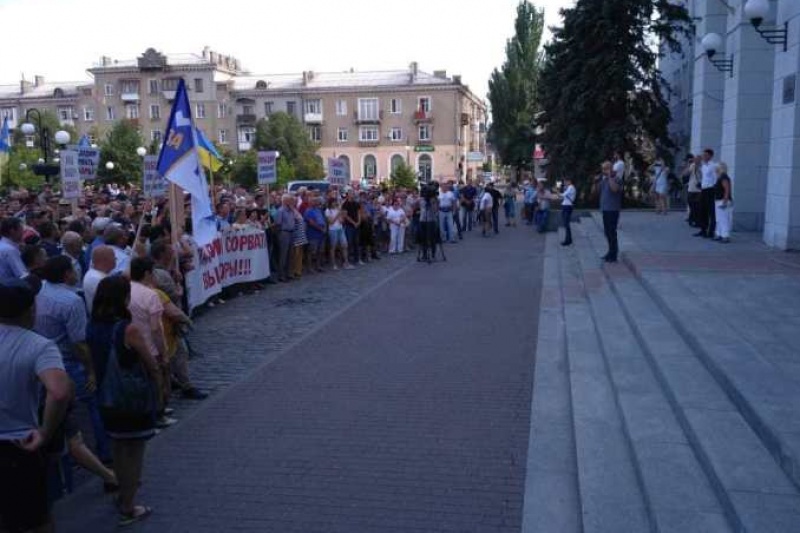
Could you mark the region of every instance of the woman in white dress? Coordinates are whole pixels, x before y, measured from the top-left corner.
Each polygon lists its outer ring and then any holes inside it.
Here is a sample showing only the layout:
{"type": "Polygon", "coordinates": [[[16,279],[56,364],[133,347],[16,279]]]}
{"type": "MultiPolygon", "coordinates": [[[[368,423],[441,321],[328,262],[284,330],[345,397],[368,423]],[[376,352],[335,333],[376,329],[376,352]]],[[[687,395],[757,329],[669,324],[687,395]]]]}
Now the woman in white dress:
{"type": "Polygon", "coordinates": [[[390,233],[389,254],[403,253],[405,250],[405,231],[408,221],[405,211],[401,205],[400,197],[396,197],[393,201],[392,206],[387,210],[386,219],[390,227],[390,233]]]}

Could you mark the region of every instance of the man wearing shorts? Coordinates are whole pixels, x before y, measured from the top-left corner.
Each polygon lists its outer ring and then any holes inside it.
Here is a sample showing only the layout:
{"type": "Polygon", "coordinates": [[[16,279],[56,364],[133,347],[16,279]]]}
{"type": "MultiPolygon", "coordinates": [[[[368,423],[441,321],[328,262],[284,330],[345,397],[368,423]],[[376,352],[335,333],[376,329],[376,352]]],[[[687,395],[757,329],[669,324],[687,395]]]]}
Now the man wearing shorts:
{"type": "Polygon", "coordinates": [[[72,385],[64,369],[60,351],[54,343],[32,331],[35,319],[35,293],[25,282],[18,280],[0,282],[0,344],[3,348],[0,358],[0,430],[0,531],[19,532],[45,532],[53,530],[48,504],[46,478],[47,458],[44,452],[45,446],[54,436],[63,418],[72,394],[72,385]],[[46,400],[41,425],[37,417],[40,385],[46,390],[46,400]]]}

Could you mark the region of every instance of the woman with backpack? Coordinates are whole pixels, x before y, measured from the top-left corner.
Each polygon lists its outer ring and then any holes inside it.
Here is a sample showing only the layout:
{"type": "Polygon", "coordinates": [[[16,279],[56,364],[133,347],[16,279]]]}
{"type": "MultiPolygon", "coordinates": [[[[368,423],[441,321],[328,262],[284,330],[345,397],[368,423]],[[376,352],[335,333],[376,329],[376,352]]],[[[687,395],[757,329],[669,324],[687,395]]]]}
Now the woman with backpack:
{"type": "Polygon", "coordinates": [[[152,508],[134,503],[140,482],[146,442],[155,435],[159,370],[149,351],[141,332],[131,321],[131,315],[128,309],[132,285],[124,276],[108,276],[99,283],[93,303],[91,320],[88,326],[87,336],[97,377],[101,413],[106,431],[112,442],[112,452],[119,488],[119,495],[116,501],[119,514],[119,526],[125,526],[143,520],[152,513],[152,508]]]}

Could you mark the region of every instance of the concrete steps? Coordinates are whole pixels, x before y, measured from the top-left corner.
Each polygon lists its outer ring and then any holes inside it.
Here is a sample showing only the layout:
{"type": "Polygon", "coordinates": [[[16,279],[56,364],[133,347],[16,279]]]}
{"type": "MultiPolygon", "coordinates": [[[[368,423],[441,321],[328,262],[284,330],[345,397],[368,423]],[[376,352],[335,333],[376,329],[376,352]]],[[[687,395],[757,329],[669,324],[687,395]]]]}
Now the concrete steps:
{"type": "MultiPolygon", "coordinates": [[[[713,532],[800,532],[800,500],[794,475],[796,471],[791,441],[785,434],[798,425],[770,418],[756,407],[755,383],[763,386],[766,366],[755,351],[738,351],[746,345],[724,321],[707,320],[707,313],[684,328],[678,317],[704,310],[696,296],[684,288],[647,286],[625,264],[602,268],[598,259],[606,246],[598,224],[584,224],[577,231],[576,248],[559,254],[582,278],[591,318],[599,339],[608,382],[604,394],[613,393],[637,484],[627,480],[641,495],[650,531],[713,532]],[[756,367],[732,355],[742,353],[760,363],[756,367]],[[708,335],[709,327],[721,335],[708,335]],[[655,294],[667,294],[662,301],[655,294]]],[[[579,402],[573,394],[581,501],[586,499],[580,450],[582,437],[579,402]]],[[[581,334],[591,338],[585,324],[572,322],[567,312],[567,339],[581,334]]],[[[603,382],[602,369],[595,360],[592,370],[595,382],[603,382]]],[[[784,380],[770,373],[784,399],[788,390],[782,387],[784,380]]],[[[572,375],[573,391],[584,385],[585,377],[572,375]]],[[[643,531],[648,529],[602,529],[596,531],[643,531]]],[[[618,451],[611,455],[612,465],[618,460],[618,451]]],[[[573,360],[572,343],[567,356],[573,360]]],[[[572,318],[587,319],[578,313],[572,318]]]]}

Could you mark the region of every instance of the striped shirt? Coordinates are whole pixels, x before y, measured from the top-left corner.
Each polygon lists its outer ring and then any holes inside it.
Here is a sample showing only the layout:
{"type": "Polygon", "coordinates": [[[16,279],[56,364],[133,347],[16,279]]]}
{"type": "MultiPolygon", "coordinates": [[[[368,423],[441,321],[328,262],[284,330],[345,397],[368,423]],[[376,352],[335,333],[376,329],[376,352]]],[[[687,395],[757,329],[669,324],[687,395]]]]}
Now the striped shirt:
{"type": "Polygon", "coordinates": [[[65,362],[76,362],[73,345],[86,341],[87,316],[85,304],[81,297],[64,284],[55,284],[44,281],[41,290],[36,298],[36,319],[34,331],[42,336],[51,340],[57,345],[63,357],[65,362]]]}

